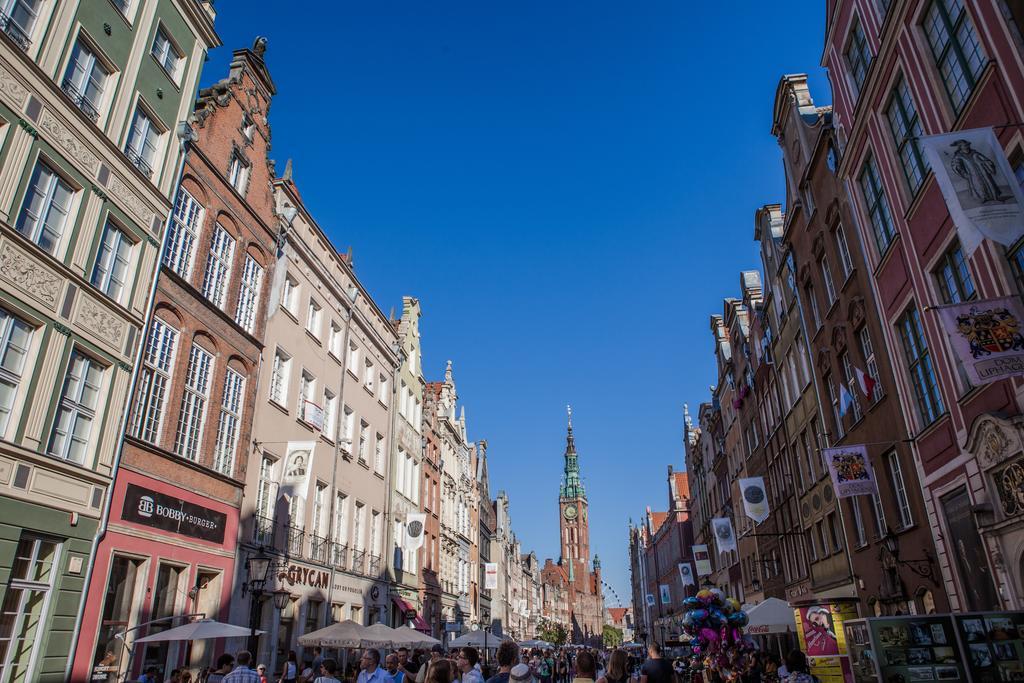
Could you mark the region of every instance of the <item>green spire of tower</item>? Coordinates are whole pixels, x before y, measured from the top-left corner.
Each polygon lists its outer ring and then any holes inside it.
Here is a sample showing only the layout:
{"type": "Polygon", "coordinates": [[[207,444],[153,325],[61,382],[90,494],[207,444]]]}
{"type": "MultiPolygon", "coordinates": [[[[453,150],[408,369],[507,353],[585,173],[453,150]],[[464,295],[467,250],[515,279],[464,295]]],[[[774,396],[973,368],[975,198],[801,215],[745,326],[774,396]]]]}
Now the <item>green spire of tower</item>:
{"type": "Polygon", "coordinates": [[[560,492],[560,498],[579,498],[586,499],[585,489],[580,477],[578,458],[574,441],[572,422],[572,411],[571,406],[567,406],[568,416],[567,439],[567,447],[564,455],[565,461],[564,475],[560,492]]]}

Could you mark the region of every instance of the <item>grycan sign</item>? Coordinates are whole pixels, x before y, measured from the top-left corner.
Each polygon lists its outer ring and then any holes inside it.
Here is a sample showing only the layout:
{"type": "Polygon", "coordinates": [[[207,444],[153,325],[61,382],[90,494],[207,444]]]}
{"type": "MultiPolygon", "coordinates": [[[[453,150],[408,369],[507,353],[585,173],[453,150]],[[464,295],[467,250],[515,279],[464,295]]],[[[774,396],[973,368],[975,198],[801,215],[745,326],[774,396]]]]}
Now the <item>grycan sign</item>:
{"type": "Polygon", "coordinates": [[[192,538],[223,544],[227,518],[226,514],[129,483],[127,487],[121,518],[126,521],[144,525],[192,538]]]}

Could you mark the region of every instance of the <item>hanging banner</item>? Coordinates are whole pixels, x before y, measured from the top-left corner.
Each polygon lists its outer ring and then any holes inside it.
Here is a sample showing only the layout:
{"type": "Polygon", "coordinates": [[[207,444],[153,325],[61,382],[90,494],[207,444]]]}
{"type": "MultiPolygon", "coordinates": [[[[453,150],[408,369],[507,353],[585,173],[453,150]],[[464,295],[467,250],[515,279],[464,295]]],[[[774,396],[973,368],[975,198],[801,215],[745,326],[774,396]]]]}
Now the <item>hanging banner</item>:
{"type": "Polygon", "coordinates": [[[739,487],[746,515],[759,524],[769,517],[768,501],[763,477],[752,477],[738,480],[739,487]]]}
{"type": "Polygon", "coordinates": [[[851,445],[847,446],[824,449],[822,453],[829,470],[837,497],[842,498],[863,495],[869,495],[877,493],[877,484],[866,449],[865,445],[851,445]]]}
{"type": "Polygon", "coordinates": [[[404,549],[415,552],[423,545],[424,533],[424,527],[426,516],[424,513],[407,513],[406,535],[404,542],[404,549]]]}
{"type": "Polygon", "coordinates": [[[315,450],[315,442],[310,441],[306,442],[288,442],[281,485],[279,495],[287,495],[291,498],[296,497],[304,498],[308,497],[308,492],[312,470],[312,462],[315,450]]]}
{"type": "Polygon", "coordinates": [[[670,586],[665,584],[660,584],[659,586],[661,601],[662,604],[665,605],[671,604],[671,599],[670,586]]]}
{"type": "Polygon", "coordinates": [[[724,518],[714,518],[711,520],[713,532],[716,540],[716,544],[719,554],[737,550],[737,545],[730,517],[724,518]]]}
{"type": "Polygon", "coordinates": [[[1021,332],[1021,326],[1024,319],[1024,307],[1017,296],[1011,296],[936,307],[953,350],[960,360],[972,384],[977,385],[1024,374],[1024,337],[1021,332]]]}
{"type": "Polygon", "coordinates": [[[693,575],[693,571],[689,563],[679,563],[678,568],[683,586],[687,586],[696,585],[695,579],[693,575]]]}
{"type": "Polygon", "coordinates": [[[991,127],[920,137],[921,145],[935,175],[965,251],[969,256],[984,237],[1008,247],[1017,242],[1024,233],[1024,198],[1003,149],[991,127]]]}
{"type": "Polygon", "coordinates": [[[699,576],[708,576],[712,574],[712,565],[710,560],[710,556],[707,545],[693,545],[691,548],[698,577],[699,576]]]}
{"type": "Polygon", "coordinates": [[[498,588],[498,563],[485,563],[484,567],[485,569],[485,583],[484,588],[488,590],[493,590],[498,588]]]}
{"type": "Polygon", "coordinates": [[[648,593],[646,596],[646,602],[647,606],[652,607],[656,605],[656,600],[653,594],[648,593]]]}

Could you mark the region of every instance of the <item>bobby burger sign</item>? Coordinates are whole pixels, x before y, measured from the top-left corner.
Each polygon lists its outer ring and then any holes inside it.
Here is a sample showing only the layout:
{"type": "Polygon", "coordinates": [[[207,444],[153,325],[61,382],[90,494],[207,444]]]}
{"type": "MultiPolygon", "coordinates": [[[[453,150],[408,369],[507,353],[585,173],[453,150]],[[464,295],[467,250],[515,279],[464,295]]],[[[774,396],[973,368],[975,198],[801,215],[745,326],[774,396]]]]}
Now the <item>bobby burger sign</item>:
{"type": "Polygon", "coordinates": [[[211,509],[190,503],[178,498],[140,487],[130,483],[127,487],[122,513],[123,520],[152,527],[197,539],[219,543],[223,542],[225,534],[226,515],[211,509]]]}

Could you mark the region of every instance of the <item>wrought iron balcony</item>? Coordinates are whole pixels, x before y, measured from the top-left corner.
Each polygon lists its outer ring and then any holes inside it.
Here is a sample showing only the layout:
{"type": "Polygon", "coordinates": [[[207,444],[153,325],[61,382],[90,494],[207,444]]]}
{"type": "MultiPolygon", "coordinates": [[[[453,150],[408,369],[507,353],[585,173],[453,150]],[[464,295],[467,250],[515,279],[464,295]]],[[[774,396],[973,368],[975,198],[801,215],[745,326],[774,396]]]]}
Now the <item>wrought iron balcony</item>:
{"type": "Polygon", "coordinates": [[[83,93],[81,93],[70,78],[63,80],[62,86],[62,90],[83,113],[94,123],[98,121],[99,116],[99,112],[83,93]]]}
{"type": "Polygon", "coordinates": [[[311,534],[310,539],[310,554],[309,559],[327,565],[329,552],[329,541],[325,538],[311,534]]]}
{"type": "Polygon", "coordinates": [[[348,546],[341,544],[335,543],[332,545],[331,562],[336,569],[344,570],[348,569],[349,550],[348,546]]]}
{"type": "Polygon", "coordinates": [[[141,172],[148,177],[151,178],[153,174],[152,169],[147,161],[137,152],[130,147],[125,149],[125,153],[131,163],[141,172]]]}
{"type": "Polygon", "coordinates": [[[366,555],[366,550],[353,550],[352,559],[351,571],[360,574],[364,574],[366,555]]]}
{"type": "Polygon", "coordinates": [[[4,12],[0,12],[0,29],[23,51],[27,52],[32,42],[23,28],[11,17],[4,12]]]}
{"type": "Polygon", "coordinates": [[[287,529],[287,550],[290,555],[297,557],[303,557],[304,535],[304,531],[301,527],[289,526],[287,529]]]}
{"type": "Polygon", "coordinates": [[[258,545],[268,547],[274,547],[274,519],[261,516],[255,516],[253,519],[253,542],[258,545]]]}
{"type": "Polygon", "coordinates": [[[366,574],[371,577],[375,577],[379,575],[380,569],[381,557],[376,555],[368,555],[368,564],[366,574]]]}

